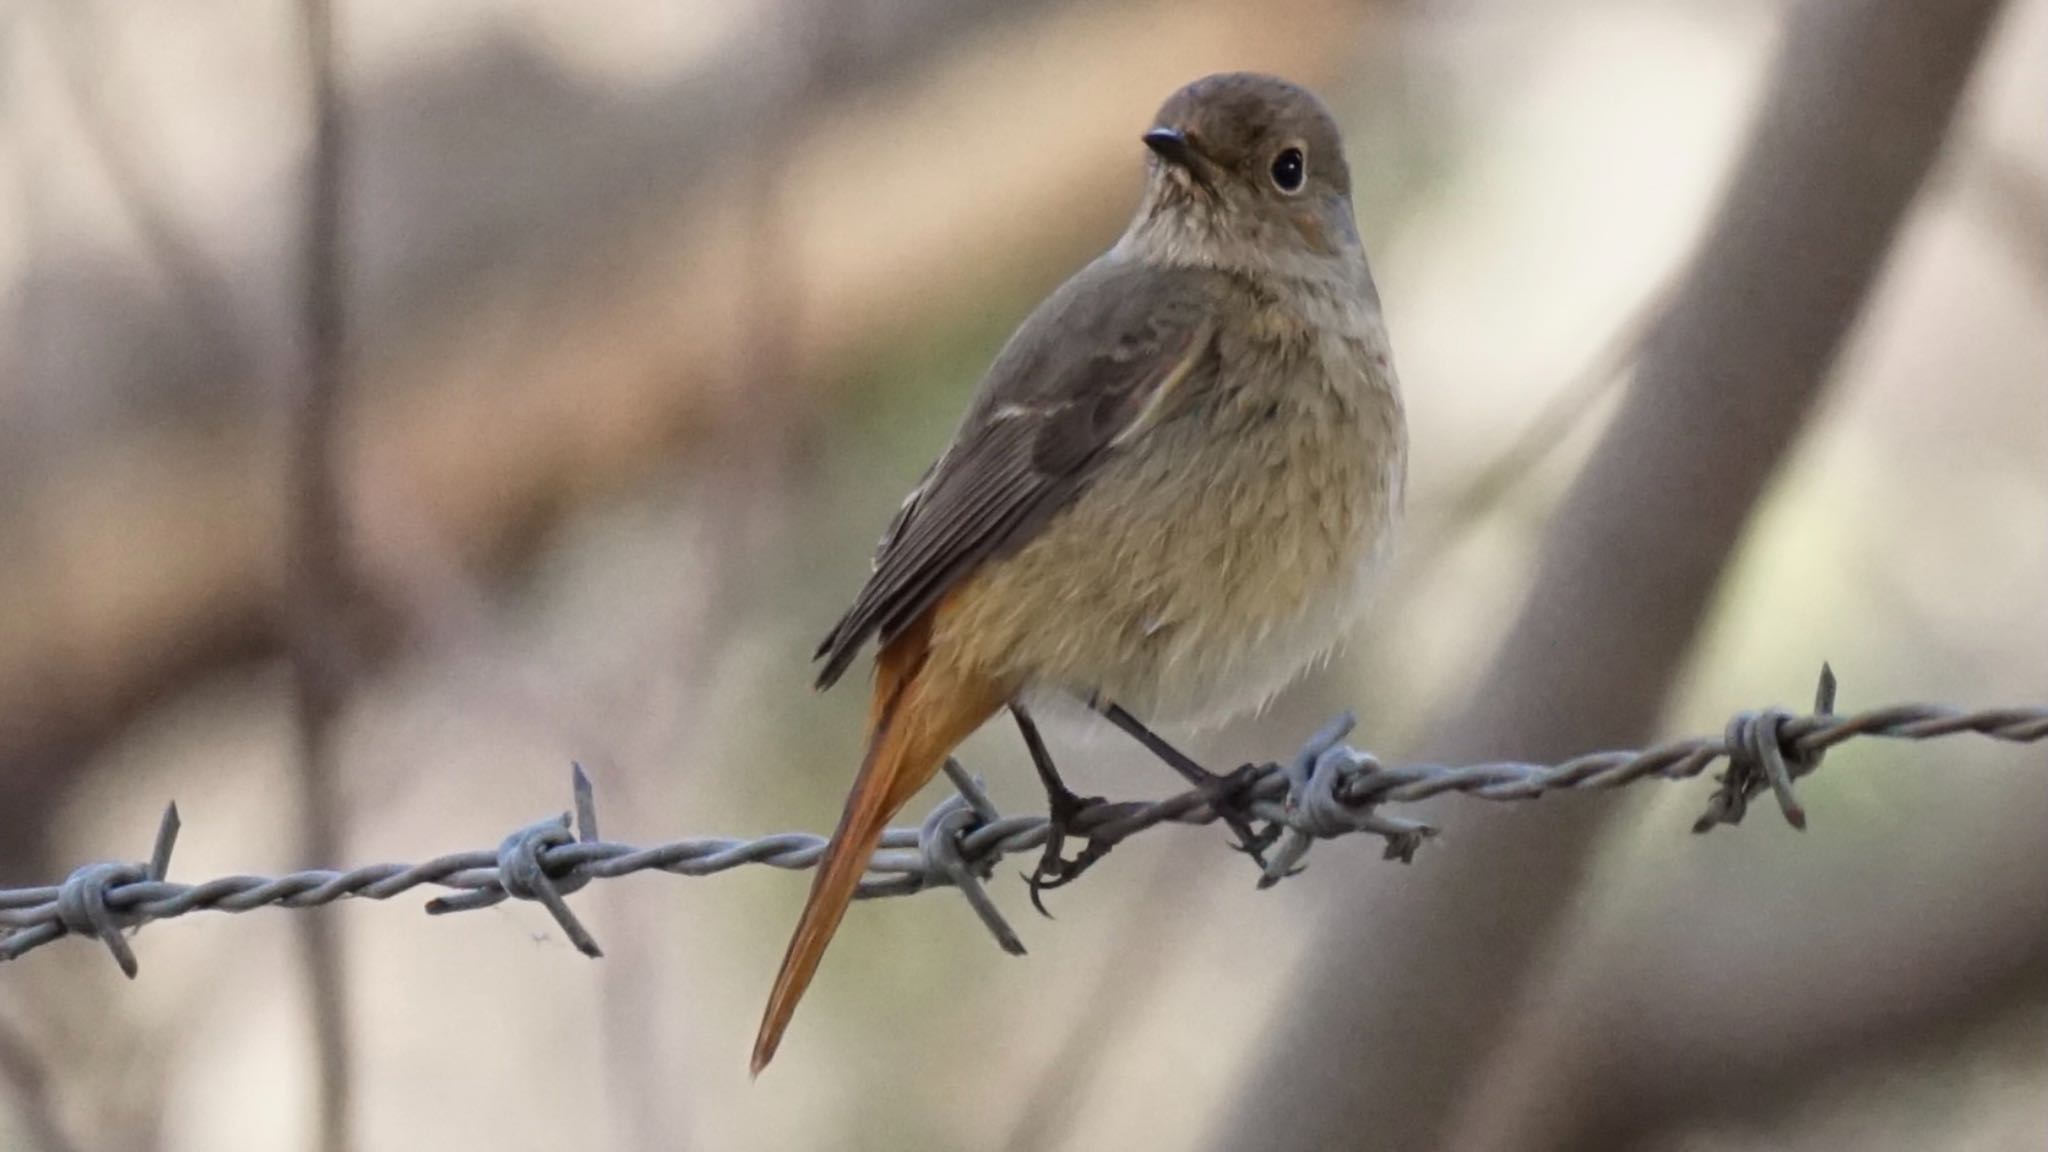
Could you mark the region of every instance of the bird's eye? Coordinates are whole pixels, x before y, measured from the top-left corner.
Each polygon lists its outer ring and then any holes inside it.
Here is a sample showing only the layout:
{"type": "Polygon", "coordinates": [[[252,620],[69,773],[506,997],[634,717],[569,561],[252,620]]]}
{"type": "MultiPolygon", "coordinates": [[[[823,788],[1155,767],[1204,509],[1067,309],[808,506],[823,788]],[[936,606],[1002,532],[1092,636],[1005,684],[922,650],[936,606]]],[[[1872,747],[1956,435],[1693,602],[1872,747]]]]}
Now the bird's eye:
{"type": "Polygon", "coordinates": [[[1270,173],[1275,187],[1284,193],[1292,194],[1301,190],[1305,179],[1306,169],[1304,154],[1300,148],[1291,146],[1282,150],[1272,162],[1270,173]]]}

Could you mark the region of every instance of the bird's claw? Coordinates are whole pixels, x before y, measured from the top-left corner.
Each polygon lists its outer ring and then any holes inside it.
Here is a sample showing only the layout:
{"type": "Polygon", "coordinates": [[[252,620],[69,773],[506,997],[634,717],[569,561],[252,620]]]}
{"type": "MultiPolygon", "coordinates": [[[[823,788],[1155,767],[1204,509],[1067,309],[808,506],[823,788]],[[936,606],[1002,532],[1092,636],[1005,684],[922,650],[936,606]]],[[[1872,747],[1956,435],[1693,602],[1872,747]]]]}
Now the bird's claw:
{"type": "Polygon", "coordinates": [[[1070,792],[1053,793],[1049,798],[1049,836],[1037,866],[1025,879],[1033,907],[1048,920],[1052,918],[1042,901],[1042,892],[1063,887],[1077,879],[1098,861],[1110,853],[1114,842],[1087,837],[1083,849],[1070,860],[1063,856],[1064,844],[1076,821],[1086,810],[1107,802],[1101,797],[1080,797],[1070,792]]]}
{"type": "Polygon", "coordinates": [[[1263,829],[1255,828],[1248,799],[1245,794],[1261,773],[1258,765],[1246,763],[1230,773],[1211,777],[1211,785],[1205,788],[1211,809],[1231,830],[1237,839],[1230,847],[1251,857],[1263,871],[1267,865],[1263,854],[1276,843],[1284,830],[1280,823],[1268,821],[1263,829]]]}

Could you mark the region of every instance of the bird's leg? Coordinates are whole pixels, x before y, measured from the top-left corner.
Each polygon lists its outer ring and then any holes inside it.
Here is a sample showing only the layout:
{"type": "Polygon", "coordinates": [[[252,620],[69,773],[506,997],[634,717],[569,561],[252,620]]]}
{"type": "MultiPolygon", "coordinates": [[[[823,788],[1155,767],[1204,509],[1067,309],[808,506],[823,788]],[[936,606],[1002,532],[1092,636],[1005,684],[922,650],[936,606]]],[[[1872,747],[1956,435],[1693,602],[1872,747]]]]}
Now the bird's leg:
{"type": "Polygon", "coordinates": [[[1281,827],[1271,823],[1263,830],[1254,830],[1247,799],[1241,795],[1257,776],[1257,766],[1247,763],[1230,773],[1222,775],[1211,772],[1153,732],[1134,716],[1116,704],[1098,699],[1091,701],[1092,706],[1115,725],[1131,736],[1206,795],[1212,809],[1238,837],[1237,848],[1247,853],[1264,869],[1263,851],[1279,838],[1281,827]]]}
{"type": "Polygon", "coordinates": [[[1082,798],[1066,786],[1056,768],[1034,721],[1021,705],[1012,702],[1010,708],[1047,795],[1050,820],[1049,836],[1039,863],[1027,880],[1033,905],[1043,915],[1049,916],[1042,902],[1041,892],[1070,883],[1111,851],[1114,843],[1090,838],[1081,852],[1071,861],[1062,857],[1065,838],[1074,831],[1073,823],[1083,811],[1104,802],[1100,797],[1082,798]]]}

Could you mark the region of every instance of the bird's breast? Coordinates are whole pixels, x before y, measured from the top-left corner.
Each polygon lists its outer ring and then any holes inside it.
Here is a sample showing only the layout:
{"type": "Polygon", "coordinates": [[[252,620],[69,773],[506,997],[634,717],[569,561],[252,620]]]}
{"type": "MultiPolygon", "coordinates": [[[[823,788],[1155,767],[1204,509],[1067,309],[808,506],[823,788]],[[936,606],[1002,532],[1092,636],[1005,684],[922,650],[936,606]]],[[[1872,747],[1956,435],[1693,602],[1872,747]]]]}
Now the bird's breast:
{"type": "Polygon", "coordinates": [[[1032,688],[1099,695],[1155,721],[1220,719],[1266,700],[1336,644],[1358,613],[1398,513],[1405,466],[1405,429],[1384,341],[1334,337],[1222,350],[1223,369],[1198,401],[1108,463],[1080,497],[1020,551],[988,565],[970,581],[934,638],[934,650],[1032,688]]]}

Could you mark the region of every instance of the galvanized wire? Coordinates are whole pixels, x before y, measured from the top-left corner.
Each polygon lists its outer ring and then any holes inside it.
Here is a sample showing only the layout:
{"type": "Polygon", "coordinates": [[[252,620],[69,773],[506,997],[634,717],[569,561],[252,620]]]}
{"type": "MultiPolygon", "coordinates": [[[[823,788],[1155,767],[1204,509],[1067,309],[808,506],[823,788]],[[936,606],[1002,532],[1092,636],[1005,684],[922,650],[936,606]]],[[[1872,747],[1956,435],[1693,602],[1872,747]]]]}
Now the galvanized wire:
{"type": "MultiPolygon", "coordinates": [[[[2048,708],[1957,709],[1931,705],[1897,705],[1843,716],[1833,715],[1834,679],[1824,668],[1814,710],[1801,716],[1776,708],[1738,713],[1719,737],[1697,737],[1639,750],[1598,752],[1547,765],[1510,761],[1454,766],[1419,763],[1389,767],[1341,742],[1354,723],[1348,714],[1316,734],[1290,762],[1261,765],[1237,799],[1283,833],[1259,881],[1265,887],[1294,872],[1313,841],[1362,832],[1382,836],[1388,859],[1408,860],[1435,829],[1379,810],[1453,792],[1492,801],[1530,800],[1557,789],[1615,789],[1644,779],[1689,780],[1723,758],[1730,762],[1694,831],[1740,822],[1750,799],[1770,790],[1789,823],[1805,827],[1792,782],[1818,768],[1827,750],[1857,737],[1919,741],[1968,733],[2013,744],[2048,739],[2048,708]]],[[[650,871],[702,877],[750,864],[797,871],[815,866],[827,842],[814,834],[788,833],[751,839],[691,838],[645,847],[601,840],[590,781],[578,766],[572,774],[576,812],[527,825],[507,836],[496,849],[453,853],[416,864],[378,864],[346,870],[312,869],[275,877],[236,875],[193,884],[171,883],[166,874],[180,823],[175,804],[167,810],[148,864],[111,861],[84,865],[58,885],[0,890],[0,960],[12,960],[69,934],[99,939],[130,978],[138,967],[126,933],[146,923],[204,910],[243,912],[262,907],[309,908],[349,898],[384,901],[424,885],[455,890],[426,903],[431,915],[480,908],[518,897],[546,907],[575,947],[594,958],[602,951],[563,899],[591,881],[650,871]]],[[[864,898],[905,895],[940,886],[958,888],[1007,952],[1024,949],[981,886],[1004,856],[1043,848],[1052,831],[1046,816],[1002,816],[973,778],[951,761],[946,770],[956,788],[918,827],[888,830],[858,893],[864,898]]],[[[1164,823],[1203,825],[1218,819],[1207,793],[1191,790],[1159,801],[1095,804],[1074,819],[1069,834],[1112,844],[1164,823]]]]}

